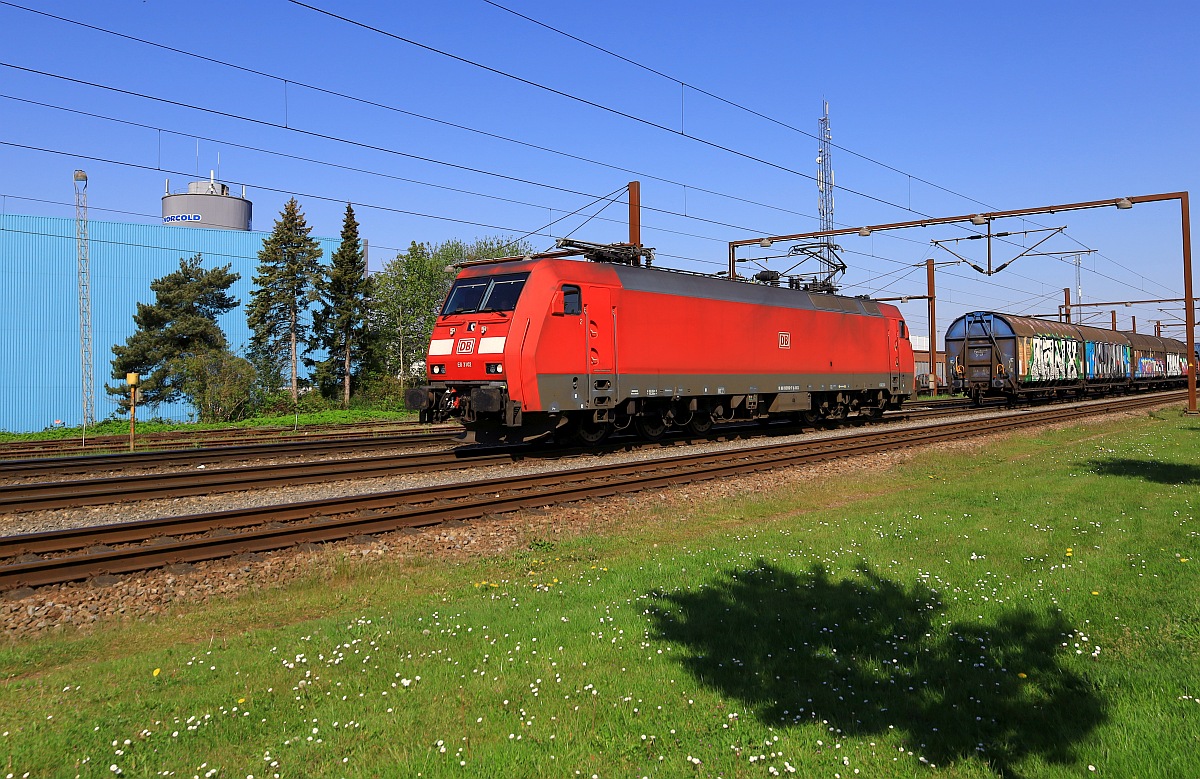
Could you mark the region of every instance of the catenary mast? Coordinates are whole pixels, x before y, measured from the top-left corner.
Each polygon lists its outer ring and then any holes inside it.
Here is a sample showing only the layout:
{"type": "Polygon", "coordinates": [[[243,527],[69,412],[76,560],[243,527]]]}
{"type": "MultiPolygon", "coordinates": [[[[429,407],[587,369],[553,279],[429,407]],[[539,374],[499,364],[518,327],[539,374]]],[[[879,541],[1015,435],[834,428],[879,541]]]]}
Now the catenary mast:
{"type": "Polygon", "coordinates": [[[76,230],[78,261],[78,292],[80,327],[80,344],[82,391],[82,424],[83,430],[94,423],[94,380],[92,334],[90,267],[87,204],[87,174],[82,170],[75,170],[74,175],[76,214],[76,230]]]}

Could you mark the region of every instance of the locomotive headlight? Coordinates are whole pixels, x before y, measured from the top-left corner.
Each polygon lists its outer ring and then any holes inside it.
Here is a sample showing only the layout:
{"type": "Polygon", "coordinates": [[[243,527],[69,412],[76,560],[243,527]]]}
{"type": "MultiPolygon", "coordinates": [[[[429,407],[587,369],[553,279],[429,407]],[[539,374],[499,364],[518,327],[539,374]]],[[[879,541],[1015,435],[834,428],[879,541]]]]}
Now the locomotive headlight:
{"type": "Polygon", "coordinates": [[[500,374],[503,372],[503,368],[502,364],[498,363],[487,363],[485,367],[485,373],[490,374],[500,374]]]}
{"type": "Polygon", "coordinates": [[[445,373],[445,364],[434,364],[430,366],[430,373],[434,375],[439,375],[445,373]]]}

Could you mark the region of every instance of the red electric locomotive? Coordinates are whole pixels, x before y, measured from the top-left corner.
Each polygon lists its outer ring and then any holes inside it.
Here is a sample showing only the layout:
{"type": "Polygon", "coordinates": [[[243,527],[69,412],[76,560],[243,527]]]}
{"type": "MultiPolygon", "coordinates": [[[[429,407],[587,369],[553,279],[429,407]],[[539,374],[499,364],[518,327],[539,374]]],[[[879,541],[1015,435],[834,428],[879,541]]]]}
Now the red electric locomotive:
{"type": "Polygon", "coordinates": [[[565,259],[576,251],[467,264],[461,270],[436,321],[427,358],[428,386],[408,390],[407,404],[432,422],[457,417],[478,440],[526,440],[553,432],[592,444],[630,425],[644,438],[657,439],[671,426],[704,433],[717,421],[789,415],[811,421],[855,414],[875,416],[900,405],[912,393],[914,362],[906,324],[896,307],[874,301],[642,266],[638,248],[616,243],[611,246],[586,245],[585,260],[565,259]]]}

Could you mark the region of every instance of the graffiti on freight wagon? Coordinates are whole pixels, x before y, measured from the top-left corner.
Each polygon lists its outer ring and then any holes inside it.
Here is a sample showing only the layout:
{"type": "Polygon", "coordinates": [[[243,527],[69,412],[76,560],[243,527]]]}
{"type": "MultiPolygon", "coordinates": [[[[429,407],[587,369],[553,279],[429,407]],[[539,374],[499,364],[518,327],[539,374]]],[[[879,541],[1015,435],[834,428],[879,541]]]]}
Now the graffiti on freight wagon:
{"type": "Polygon", "coordinates": [[[1176,353],[1166,353],[1166,367],[1167,375],[1171,377],[1181,376],[1185,375],[1186,371],[1184,356],[1176,353]]]}
{"type": "Polygon", "coordinates": [[[1138,356],[1136,363],[1136,371],[1135,376],[1138,378],[1161,378],[1167,375],[1167,367],[1166,362],[1163,358],[1152,356],[1138,356]]]}
{"type": "Polygon", "coordinates": [[[1022,381],[1078,380],[1079,376],[1079,343],[1072,340],[1035,336],[1025,339],[1021,339],[1022,361],[1027,367],[1027,372],[1022,381]]]}
{"type": "Polygon", "coordinates": [[[1088,379],[1115,379],[1128,377],[1130,364],[1128,346],[1121,344],[1094,342],[1086,342],[1085,346],[1086,356],[1086,374],[1088,379]]]}

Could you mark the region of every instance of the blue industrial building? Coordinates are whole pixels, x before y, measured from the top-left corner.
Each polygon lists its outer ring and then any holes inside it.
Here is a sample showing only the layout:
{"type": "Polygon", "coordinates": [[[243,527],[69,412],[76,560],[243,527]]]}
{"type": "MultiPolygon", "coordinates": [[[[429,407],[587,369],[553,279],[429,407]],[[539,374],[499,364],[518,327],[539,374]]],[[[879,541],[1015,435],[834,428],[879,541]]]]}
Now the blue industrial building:
{"type": "MultiPolygon", "coordinates": [[[[0,287],[0,331],[4,368],[0,375],[0,430],[19,432],[40,430],[58,423],[76,427],[83,419],[76,227],[75,219],[5,214],[0,218],[0,265],[3,269],[0,287]]],[[[150,282],[178,269],[180,259],[201,254],[206,268],[229,264],[241,277],[230,291],[242,305],[219,319],[232,350],[243,353],[250,336],[245,315],[260,250],[268,233],[240,230],[166,226],[91,220],[88,225],[90,262],[95,418],[100,421],[114,415],[118,405],[104,390],[105,383],[116,384],[111,377],[112,345],[121,344],[136,330],[133,319],[137,304],[154,302],[150,282]]],[[[193,409],[183,403],[159,406],[152,414],[166,419],[189,420],[193,409]]],[[[338,245],[339,239],[317,238],[326,264],[338,245]]]]}

